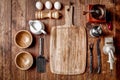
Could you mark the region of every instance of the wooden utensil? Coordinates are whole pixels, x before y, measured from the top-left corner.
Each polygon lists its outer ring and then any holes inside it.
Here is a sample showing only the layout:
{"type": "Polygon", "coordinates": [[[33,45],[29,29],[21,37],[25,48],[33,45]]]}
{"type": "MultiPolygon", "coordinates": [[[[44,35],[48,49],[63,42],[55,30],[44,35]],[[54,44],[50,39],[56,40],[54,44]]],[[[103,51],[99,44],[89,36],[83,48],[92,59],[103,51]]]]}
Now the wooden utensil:
{"type": "Polygon", "coordinates": [[[36,11],[35,16],[36,19],[40,19],[51,18],[57,19],[61,16],[59,12],[57,11],[52,12],[48,12],[36,11]]]}
{"type": "Polygon", "coordinates": [[[65,21],[66,21],[65,25],[63,25],[52,27],[51,31],[50,40],[50,64],[51,72],[56,74],[71,75],[79,74],[84,73],[86,65],[86,54],[87,48],[86,43],[87,45],[86,40],[86,31],[84,27],[83,26],[81,27],[77,27],[73,25],[72,20],[73,14],[72,16],[73,12],[73,6],[65,6],[65,21]]]}
{"type": "Polygon", "coordinates": [[[28,52],[24,51],[20,52],[15,56],[15,63],[16,67],[20,69],[21,70],[28,70],[31,66],[32,68],[33,63],[33,59],[32,55],[28,52]]]}
{"type": "Polygon", "coordinates": [[[18,31],[15,35],[14,41],[16,45],[20,48],[28,48],[32,43],[33,39],[32,35],[29,31],[25,30],[22,30],[18,31]]]}

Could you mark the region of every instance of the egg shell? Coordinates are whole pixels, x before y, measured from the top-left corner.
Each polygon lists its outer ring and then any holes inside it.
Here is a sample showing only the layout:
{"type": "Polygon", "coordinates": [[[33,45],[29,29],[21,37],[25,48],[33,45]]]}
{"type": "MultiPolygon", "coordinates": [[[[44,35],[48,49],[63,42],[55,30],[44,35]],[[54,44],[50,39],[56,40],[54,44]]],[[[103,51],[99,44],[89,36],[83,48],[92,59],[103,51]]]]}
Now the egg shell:
{"type": "Polygon", "coordinates": [[[46,1],[45,6],[47,9],[52,9],[52,5],[51,1],[46,1]]]}
{"type": "Polygon", "coordinates": [[[56,10],[60,10],[61,8],[61,3],[57,1],[54,3],[54,7],[56,10]]]}
{"type": "Polygon", "coordinates": [[[43,8],[43,3],[39,1],[36,2],[36,7],[38,10],[42,10],[43,8]]]}

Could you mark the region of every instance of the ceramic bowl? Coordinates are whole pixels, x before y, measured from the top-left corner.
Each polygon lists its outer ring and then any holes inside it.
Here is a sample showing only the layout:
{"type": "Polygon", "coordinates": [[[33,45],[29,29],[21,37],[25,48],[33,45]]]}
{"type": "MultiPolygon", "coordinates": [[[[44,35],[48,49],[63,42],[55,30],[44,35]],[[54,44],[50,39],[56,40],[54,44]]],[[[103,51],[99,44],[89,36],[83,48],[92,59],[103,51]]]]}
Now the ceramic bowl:
{"type": "Polygon", "coordinates": [[[32,43],[33,39],[31,33],[29,31],[25,30],[21,30],[17,32],[15,36],[15,44],[20,48],[25,48],[29,47],[32,43]]]}
{"type": "Polygon", "coordinates": [[[23,51],[19,53],[18,53],[15,58],[15,63],[16,67],[20,69],[21,70],[27,70],[31,67],[33,63],[33,57],[32,56],[29,52],[23,51]]]}

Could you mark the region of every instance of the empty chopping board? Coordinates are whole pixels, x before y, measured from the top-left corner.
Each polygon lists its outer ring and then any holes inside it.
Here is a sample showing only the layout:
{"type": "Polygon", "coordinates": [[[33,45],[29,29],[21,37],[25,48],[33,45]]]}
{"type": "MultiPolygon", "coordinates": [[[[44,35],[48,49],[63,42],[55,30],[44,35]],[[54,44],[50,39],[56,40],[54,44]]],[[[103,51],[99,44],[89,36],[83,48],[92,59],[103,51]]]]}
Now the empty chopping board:
{"type": "Polygon", "coordinates": [[[65,6],[65,25],[63,25],[52,27],[50,37],[50,66],[51,72],[56,74],[71,75],[79,74],[84,73],[86,65],[86,53],[87,49],[86,36],[86,32],[85,28],[80,26],[78,27],[77,27],[72,24],[73,10],[73,6],[65,6]]]}

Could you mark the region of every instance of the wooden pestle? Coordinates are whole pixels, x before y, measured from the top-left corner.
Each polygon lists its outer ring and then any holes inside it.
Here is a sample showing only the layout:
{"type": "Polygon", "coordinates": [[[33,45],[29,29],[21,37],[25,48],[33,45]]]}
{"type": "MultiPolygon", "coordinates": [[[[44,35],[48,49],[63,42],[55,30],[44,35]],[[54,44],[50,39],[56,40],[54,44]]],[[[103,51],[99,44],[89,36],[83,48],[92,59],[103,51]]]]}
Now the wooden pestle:
{"type": "Polygon", "coordinates": [[[52,12],[48,12],[36,11],[35,14],[35,18],[38,19],[40,19],[51,18],[58,19],[60,17],[60,13],[57,11],[52,12]]]}

